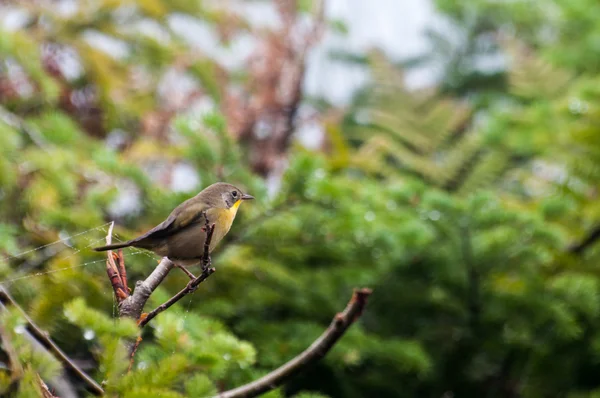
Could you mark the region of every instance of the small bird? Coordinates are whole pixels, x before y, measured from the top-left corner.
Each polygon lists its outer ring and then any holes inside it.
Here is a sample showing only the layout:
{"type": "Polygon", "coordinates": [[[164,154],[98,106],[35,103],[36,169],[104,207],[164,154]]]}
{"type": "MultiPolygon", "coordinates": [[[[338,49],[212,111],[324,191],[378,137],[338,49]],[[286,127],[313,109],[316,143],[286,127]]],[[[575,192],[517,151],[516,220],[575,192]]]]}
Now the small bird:
{"type": "Polygon", "coordinates": [[[210,185],[195,196],[182,203],[173,210],[166,220],[139,237],[125,242],[94,248],[95,251],[101,251],[112,250],[127,247],[134,247],[150,250],[160,256],[167,257],[176,264],[182,266],[198,264],[202,259],[206,237],[206,221],[215,226],[209,249],[209,253],[229,231],[241,202],[255,198],[251,195],[245,194],[238,188],[230,184],[220,182],[210,185]]]}

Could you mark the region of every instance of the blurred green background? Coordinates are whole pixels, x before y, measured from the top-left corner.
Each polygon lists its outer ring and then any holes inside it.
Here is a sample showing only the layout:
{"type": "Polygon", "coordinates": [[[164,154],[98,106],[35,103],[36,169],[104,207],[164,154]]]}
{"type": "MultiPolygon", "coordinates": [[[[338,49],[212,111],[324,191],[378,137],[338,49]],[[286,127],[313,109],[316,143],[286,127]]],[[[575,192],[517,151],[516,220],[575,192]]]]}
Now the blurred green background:
{"type": "MultiPolygon", "coordinates": [[[[266,397],[600,397],[600,5],[596,0],[398,2],[406,9],[429,8],[418,37],[425,45],[408,55],[401,50],[412,45],[410,34],[390,38],[386,47],[344,45],[357,29],[384,35],[376,19],[337,19],[335,9],[360,6],[356,2],[268,1],[46,0],[0,2],[0,237],[0,281],[31,316],[77,363],[105,386],[108,397],[204,397],[244,384],[279,366],[307,347],[345,305],[354,287],[374,288],[367,310],[327,357],[266,397]],[[137,332],[130,323],[118,322],[102,255],[89,250],[103,241],[110,220],[116,220],[115,239],[126,240],[161,222],[176,205],[215,181],[230,181],[258,198],[242,207],[230,233],[212,256],[217,272],[199,290],[153,320],[145,330],[134,371],[123,377],[128,364],[123,341],[137,332]],[[331,88],[337,78],[345,95],[331,88]]],[[[12,384],[5,343],[0,358],[0,395],[37,396],[36,372],[62,397],[85,396],[85,390],[51,357],[24,339],[22,319],[14,310],[1,313],[0,330],[23,362],[24,374],[17,386],[12,384]]],[[[157,264],[154,256],[127,248],[125,256],[131,287],[157,264]]],[[[154,294],[147,307],[158,305],[186,284],[185,275],[174,271],[154,294]]],[[[374,1],[359,7],[402,24],[408,17],[391,1],[374,1]]]]}

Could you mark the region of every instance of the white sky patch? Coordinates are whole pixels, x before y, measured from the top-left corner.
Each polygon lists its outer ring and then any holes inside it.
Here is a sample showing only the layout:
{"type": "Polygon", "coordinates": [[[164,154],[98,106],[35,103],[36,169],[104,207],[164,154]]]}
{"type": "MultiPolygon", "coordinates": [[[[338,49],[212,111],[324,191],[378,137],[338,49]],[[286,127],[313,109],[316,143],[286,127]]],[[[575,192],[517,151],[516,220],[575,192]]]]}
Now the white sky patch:
{"type": "Polygon", "coordinates": [[[108,212],[111,218],[118,218],[138,214],[141,209],[141,193],[138,187],[130,181],[121,181],[117,183],[119,192],[116,198],[108,207],[108,212]]]}
{"type": "Polygon", "coordinates": [[[198,174],[193,166],[187,163],[182,162],[174,166],[172,173],[171,181],[170,185],[170,189],[176,192],[189,192],[199,187],[200,179],[198,174]]]}

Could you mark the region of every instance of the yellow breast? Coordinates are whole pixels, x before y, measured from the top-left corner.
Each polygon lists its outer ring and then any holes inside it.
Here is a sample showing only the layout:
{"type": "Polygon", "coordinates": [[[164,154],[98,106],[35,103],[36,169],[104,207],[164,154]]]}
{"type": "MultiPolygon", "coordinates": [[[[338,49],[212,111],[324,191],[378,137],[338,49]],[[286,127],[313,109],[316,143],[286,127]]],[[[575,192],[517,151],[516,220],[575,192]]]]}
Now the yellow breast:
{"type": "Polygon", "coordinates": [[[211,251],[216,245],[229,231],[237,213],[237,211],[242,201],[238,200],[231,208],[227,209],[215,209],[211,212],[213,217],[209,214],[209,220],[215,223],[215,231],[211,243],[211,251]]]}
{"type": "Polygon", "coordinates": [[[241,203],[241,200],[238,200],[231,208],[227,209],[219,209],[217,217],[217,224],[225,227],[227,232],[229,230],[237,213],[239,207],[241,203]]]}

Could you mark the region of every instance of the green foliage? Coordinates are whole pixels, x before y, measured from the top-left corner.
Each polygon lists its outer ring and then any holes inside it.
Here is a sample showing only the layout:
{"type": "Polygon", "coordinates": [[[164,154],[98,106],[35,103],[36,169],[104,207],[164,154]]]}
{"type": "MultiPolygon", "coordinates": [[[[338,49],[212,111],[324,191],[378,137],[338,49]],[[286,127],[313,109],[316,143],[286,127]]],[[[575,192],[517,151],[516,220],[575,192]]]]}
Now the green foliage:
{"type": "Polygon", "coordinates": [[[18,359],[24,366],[24,373],[21,381],[19,385],[19,392],[20,396],[27,396],[33,391],[38,391],[36,374],[45,379],[50,379],[58,375],[61,370],[61,366],[57,360],[49,353],[44,350],[36,343],[32,341],[31,337],[27,334],[25,322],[21,315],[15,310],[2,312],[0,320],[2,324],[3,335],[8,341],[2,344],[10,344],[11,348],[17,353],[18,359]]]}
{"type": "MultiPolygon", "coordinates": [[[[252,156],[228,129],[234,124],[215,109],[229,106],[224,94],[243,82],[243,73],[228,70],[181,38],[168,19],[175,13],[208,25],[227,44],[232,34],[249,32],[248,22],[202,2],[133,1],[130,9],[115,1],[81,3],[75,15],[61,14],[41,3],[28,6],[29,26],[0,35],[0,55],[23,70],[32,89],[31,95],[0,94],[0,281],[67,354],[94,364],[93,378],[104,382],[108,397],[207,397],[257,379],[301,352],[323,332],[357,286],[374,288],[366,312],[325,358],[264,397],[406,397],[593,396],[597,394],[600,351],[600,283],[597,270],[600,252],[594,241],[579,253],[568,250],[600,226],[599,186],[600,176],[600,81],[597,77],[597,4],[587,0],[533,4],[528,1],[436,1],[437,7],[457,29],[460,45],[442,35],[431,34],[437,56],[447,65],[440,86],[429,90],[407,90],[402,73],[379,53],[369,57],[373,80],[348,108],[342,121],[330,120],[326,126],[328,153],[316,153],[291,145],[284,174],[261,180],[247,168],[252,156]],[[212,256],[217,272],[192,295],[158,316],[145,328],[132,371],[128,373],[128,346],[140,333],[133,320],[116,320],[112,292],[104,270],[105,258],[89,249],[104,242],[109,220],[116,220],[113,239],[126,240],[161,222],[177,204],[218,179],[237,184],[258,199],[241,207],[232,229],[212,256]],[[167,73],[178,73],[207,99],[198,113],[178,104],[173,91],[161,95],[167,73]],[[56,72],[42,45],[50,43],[74,54],[82,73],[70,79],[56,72]],[[483,55],[500,56],[504,61],[500,70],[481,71],[476,60],[483,55]],[[119,42],[122,53],[112,53],[92,45],[94,34],[119,42]],[[185,187],[172,190],[178,166],[194,170],[184,176],[185,187]],[[130,28],[142,20],[160,28],[158,36],[130,28]],[[238,79],[234,85],[223,83],[229,71],[238,79]],[[506,38],[507,30],[520,40],[506,38]]],[[[23,336],[24,322],[18,313],[4,311],[0,320],[25,367],[16,396],[39,396],[38,374],[49,382],[60,370],[60,364],[45,352],[35,350],[23,336]]],[[[156,262],[151,254],[126,248],[124,252],[130,285],[147,276],[156,262]]],[[[176,269],[153,294],[145,310],[161,304],[188,282],[176,269]]],[[[0,388],[8,388],[9,373],[0,371],[0,388]]],[[[312,1],[295,4],[302,13],[312,9],[312,1]]],[[[344,23],[332,21],[335,30],[345,32],[344,23]]],[[[2,63],[0,78],[7,77],[2,63]]]]}
{"type": "Polygon", "coordinates": [[[464,194],[488,187],[495,182],[511,168],[509,152],[486,146],[481,134],[472,128],[473,110],[464,102],[441,97],[432,91],[412,92],[404,88],[403,75],[380,55],[375,54],[372,58],[372,69],[374,80],[370,89],[357,102],[346,125],[348,137],[360,147],[350,163],[370,173],[389,178],[413,174],[435,186],[464,194]]]}

